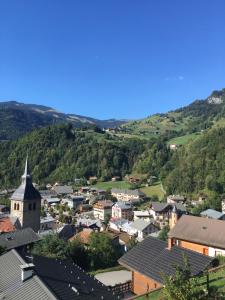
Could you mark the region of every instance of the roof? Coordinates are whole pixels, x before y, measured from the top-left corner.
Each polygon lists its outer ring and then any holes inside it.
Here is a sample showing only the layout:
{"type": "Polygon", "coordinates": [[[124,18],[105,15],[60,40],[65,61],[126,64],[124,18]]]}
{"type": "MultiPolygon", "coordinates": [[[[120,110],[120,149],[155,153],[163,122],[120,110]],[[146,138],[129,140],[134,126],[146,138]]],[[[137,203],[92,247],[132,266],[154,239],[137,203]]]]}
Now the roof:
{"type": "Polygon", "coordinates": [[[3,254],[0,258],[0,298],[4,296],[4,299],[16,300],[20,299],[27,300],[33,299],[34,300],[48,300],[52,299],[69,300],[75,299],[78,300],[96,300],[101,299],[102,295],[106,299],[112,300],[116,298],[108,288],[101,284],[91,276],[87,275],[80,267],[69,261],[64,261],[38,256],[34,256],[33,260],[34,268],[34,275],[23,282],[21,280],[21,272],[20,265],[26,263],[18,253],[18,252],[12,249],[9,253],[3,254]]]}
{"type": "Polygon", "coordinates": [[[34,300],[51,300],[56,299],[52,293],[48,289],[44,283],[40,279],[36,274],[31,278],[23,282],[21,280],[21,272],[20,265],[25,264],[25,261],[21,257],[14,249],[0,256],[0,299],[11,300],[19,300],[17,299],[30,300],[31,298],[34,300]]]}
{"type": "Polygon", "coordinates": [[[13,223],[11,219],[12,218],[6,217],[2,217],[4,218],[0,218],[0,233],[3,232],[8,232],[15,231],[16,229],[15,223],[14,225],[13,223]]]}
{"type": "Polygon", "coordinates": [[[124,284],[132,281],[132,272],[125,270],[120,270],[118,271],[113,271],[109,272],[99,273],[96,275],[95,274],[95,278],[105,285],[108,286],[113,287],[117,285],[124,284]]]}
{"type": "Polygon", "coordinates": [[[103,299],[112,300],[117,299],[110,290],[91,276],[86,274],[82,269],[75,264],[65,260],[57,260],[39,256],[35,256],[33,260],[35,267],[35,271],[40,279],[46,284],[51,291],[53,291],[57,298],[61,300],[99,300],[103,295],[103,299]]]}
{"type": "Polygon", "coordinates": [[[123,189],[113,188],[111,189],[111,193],[120,194],[125,194],[135,196],[145,196],[145,194],[139,190],[136,189],[136,190],[123,189]]]}
{"type": "Polygon", "coordinates": [[[123,210],[129,209],[133,208],[132,207],[131,203],[127,202],[120,201],[116,202],[113,206],[118,207],[123,210]]]}
{"type": "Polygon", "coordinates": [[[177,210],[182,212],[186,212],[186,207],[180,203],[170,204],[172,203],[156,202],[152,202],[151,205],[152,205],[151,207],[154,211],[159,212],[161,212],[165,210],[172,210],[175,205],[177,210]]]}
{"type": "Polygon", "coordinates": [[[73,190],[71,186],[67,186],[65,185],[63,186],[54,186],[53,189],[57,194],[72,194],[73,192],[73,190]]]}
{"type": "Polygon", "coordinates": [[[153,223],[149,222],[147,222],[141,219],[138,219],[136,220],[130,224],[130,228],[131,227],[138,230],[138,231],[142,231],[153,223]]]}
{"type": "Polygon", "coordinates": [[[84,244],[88,245],[89,243],[90,234],[94,231],[91,229],[87,229],[89,228],[85,229],[82,231],[78,233],[74,236],[71,239],[70,237],[70,241],[76,240],[77,239],[84,244]]]}
{"type": "Polygon", "coordinates": [[[0,237],[0,245],[8,250],[16,248],[30,244],[36,242],[40,240],[40,237],[30,228],[26,228],[24,229],[18,230],[13,232],[1,234],[0,237]]]}
{"type": "Polygon", "coordinates": [[[225,249],[225,238],[224,234],[225,230],[225,221],[205,218],[186,215],[183,215],[179,220],[175,226],[169,233],[169,237],[188,241],[218,248],[225,249]]]}
{"type": "Polygon", "coordinates": [[[47,217],[43,217],[40,219],[40,223],[43,224],[51,222],[56,222],[56,220],[50,215],[45,216],[47,217]]]}
{"type": "Polygon", "coordinates": [[[112,207],[114,203],[110,200],[104,200],[100,201],[97,201],[99,202],[95,203],[93,207],[96,208],[105,208],[112,207]]]}
{"type": "Polygon", "coordinates": [[[150,217],[150,212],[148,211],[133,211],[134,215],[134,216],[139,217],[150,217]]]}
{"type": "Polygon", "coordinates": [[[32,178],[28,171],[28,161],[26,158],[26,161],[24,173],[21,178],[22,178],[22,182],[20,186],[16,190],[11,197],[12,200],[23,201],[27,201],[37,199],[41,199],[41,195],[40,194],[35,188],[32,183],[32,178]]]}
{"type": "Polygon", "coordinates": [[[200,213],[200,215],[206,217],[214,219],[221,219],[224,215],[224,213],[217,211],[213,209],[208,209],[200,213]]]}
{"type": "Polygon", "coordinates": [[[183,258],[185,255],[188,259],[190,264],[191,273],[193,276],[201,273],[210,265],[213,260],[213,258],[200,254],[196,252],[175,246],[174,246],[169,250],[167,247],[167,242],[149,236],[142,242],[137,245],[128,252],[121,258],[119,259],[119,263],[127,268],[138,272],[160,283],[163,283],[162,274],[173,275],[175,271],[174,266],[177,265],[183,266],[183,258]]]}
{"type": "Polygon", "coordinates": [[[49,203],[57,203],[61,201],[59,198],[46,198],[45,201],[47,201],[49,203]]]}
{"type": "Polygon", "coordinates": [[[59,232],[59,237],[64,240],[66,241],[70,239],[76,232],[76,228],[75,225],[66,224],[59,232]]]}

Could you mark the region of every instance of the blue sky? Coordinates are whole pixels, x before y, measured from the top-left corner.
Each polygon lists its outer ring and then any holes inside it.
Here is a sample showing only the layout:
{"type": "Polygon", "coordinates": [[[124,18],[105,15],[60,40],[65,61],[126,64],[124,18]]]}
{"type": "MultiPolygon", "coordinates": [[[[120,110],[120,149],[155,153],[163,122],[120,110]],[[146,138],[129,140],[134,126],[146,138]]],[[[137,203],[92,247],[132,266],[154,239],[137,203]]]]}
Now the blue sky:
{"type": "Polygon", "coordinates": [[[212,90],[225,88],[225,0],[219,0],[98,0],[0,0],[0,101],[12,100],[51,106],[61,111],[101,118],[141,118],[157,112],[164,112],[190,103],[195,99],[206,98],[212,90]]]}

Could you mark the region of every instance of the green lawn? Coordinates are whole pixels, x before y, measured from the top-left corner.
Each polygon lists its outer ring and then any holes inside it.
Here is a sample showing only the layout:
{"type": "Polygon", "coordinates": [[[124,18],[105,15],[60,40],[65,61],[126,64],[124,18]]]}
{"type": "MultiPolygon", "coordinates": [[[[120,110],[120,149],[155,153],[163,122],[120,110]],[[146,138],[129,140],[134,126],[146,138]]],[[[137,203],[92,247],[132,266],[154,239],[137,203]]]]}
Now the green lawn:
{"type": "Polygon", "coordinates": [[[164,194],[161,188],[161,183],[159,182],[157,182],[151,186],[147,187],[140,188],[142,189],[140,190],[146,194],[146,196],[150,197],[156,195],[158,196],[159,200],[162,200],[164,196],[164,194]]]}
{"type": "Polygon", "coordinates": [[[194,140],[201,134],[199,133],[195,133],[187,135],[186,135],[174,138],[170,140],[169,140],[167,144],[183,145],[187,144],[189,141],[194,140]]]}
{"type": "Polygon", "coordinates": [[[96,187],[100,189],[104,189],[108,190],[106,189],[116,188],[125,189],[129,189],[131,186],[128,182],[124,181],[120,181],[112,182],[114,181],[110,181],[108,182],[99,182],[93,187],[96,187]]]}

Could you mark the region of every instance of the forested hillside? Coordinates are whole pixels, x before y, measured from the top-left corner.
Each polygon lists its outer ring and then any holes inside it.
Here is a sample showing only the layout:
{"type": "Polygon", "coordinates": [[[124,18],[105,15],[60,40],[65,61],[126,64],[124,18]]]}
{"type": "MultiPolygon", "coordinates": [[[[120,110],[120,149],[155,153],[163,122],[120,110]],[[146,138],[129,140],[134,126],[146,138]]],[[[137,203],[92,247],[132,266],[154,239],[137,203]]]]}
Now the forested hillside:
{"type": "Polygon", "coordinates": [[[168,193],[185,193],[187,194],[204,192],[209,193],[211,192],[222,195],[225,191],[225,128],[222,127],[209,130],[200,136],[194,141],[182,147],[177,151],[174,154],[161,171],[161,175],[165,178],[164,182],[168,193]]]}

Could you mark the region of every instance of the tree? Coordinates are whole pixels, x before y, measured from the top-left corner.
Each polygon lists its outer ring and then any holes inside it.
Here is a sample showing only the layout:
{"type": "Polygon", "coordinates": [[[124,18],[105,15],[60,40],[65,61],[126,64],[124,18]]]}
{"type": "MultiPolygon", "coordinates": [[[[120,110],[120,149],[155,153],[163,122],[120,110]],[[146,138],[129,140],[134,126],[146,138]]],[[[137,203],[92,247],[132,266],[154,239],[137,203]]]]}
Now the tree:
{"type": "Polygon", "coordinates": [[[70,242],[69,245],[68,250],[70,258],[78,265],[83,268],[86,269],[89,267],[89,261],[88,252],[78,238],[77,238],[70,242]]]}
{"type": "Polygon", "coordinates": [[[68,243],[63,240],[59,238],[57,234],[51,234],[44,236],[44,238],[39,242],[35,244],[33,249],[32,252],[35,256],[36,255],[44,256],[52,258],[57,258],[64,259],[68,257],[68,243]]]}
{"type": "Polygon", "coordinates": [[[132,249],[133,247],[137,245],[137,241],[135,237],[131,237],[129,241],[128,240],[127,249],[128,251],[132,249]]]}
{"type": "Polygon", "coordinates": [[[167,241],[168,237],[168,233],[170,229],[169,230],[169,226],[167,226],[163,227],[163,228],[160,232],[158,237],[160,237],[158,238],[164,241],[167,241]]]}
{"type": "Polygon", "coordinates": [[[115,246],[112,240],[107,233],[102,233],[92,232],[90,236],[90,243],[89,250],[90,260],[90,264],[92,269],[106,268],[114,266],[117,262],[118,259],[122,253],[121,252],[119,248],[115,246]]]}
{"type": "Polygon", "coordinates": [[[169,276],[164,274],[162,276],[164,283],[165,286],[163,291],[165,299],[168,300],[195,300],[199,299],[200,291],[198,287],[198,283],[196,278],[191,277],[190,265],[188,261],[187,257],[183,256],[183,266],[175,266],[175,272],[173,276],[169,276]]]}

